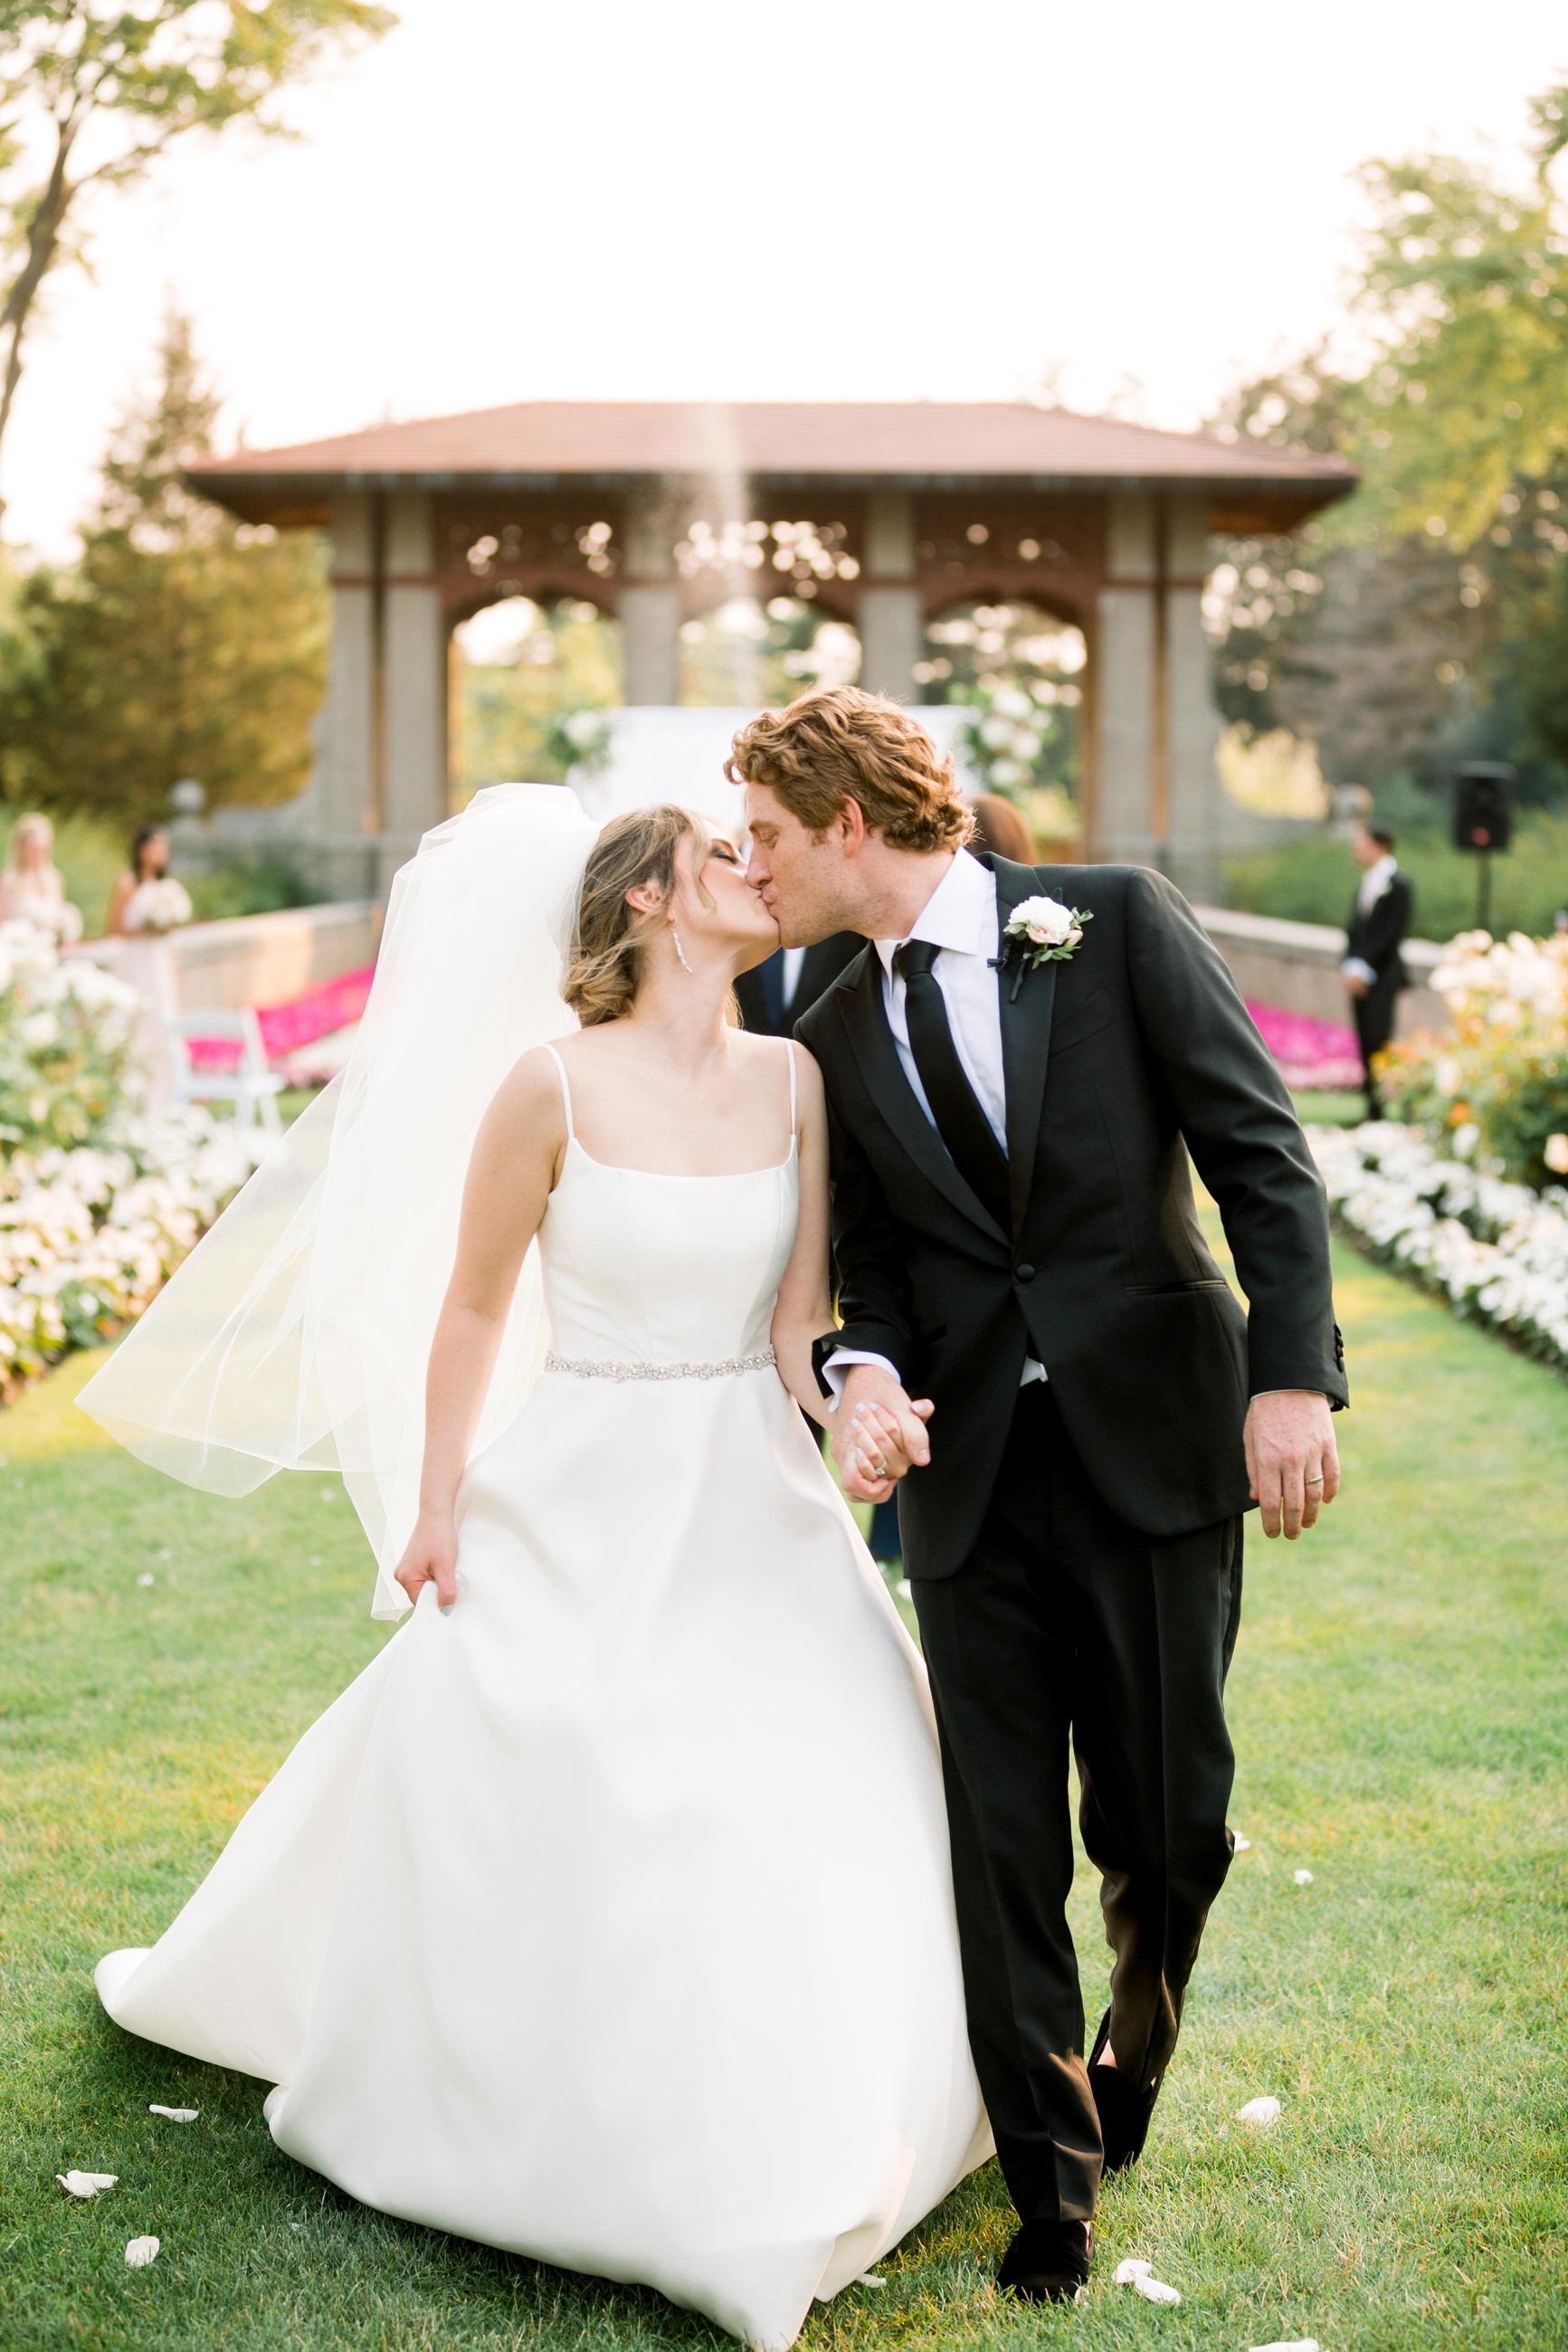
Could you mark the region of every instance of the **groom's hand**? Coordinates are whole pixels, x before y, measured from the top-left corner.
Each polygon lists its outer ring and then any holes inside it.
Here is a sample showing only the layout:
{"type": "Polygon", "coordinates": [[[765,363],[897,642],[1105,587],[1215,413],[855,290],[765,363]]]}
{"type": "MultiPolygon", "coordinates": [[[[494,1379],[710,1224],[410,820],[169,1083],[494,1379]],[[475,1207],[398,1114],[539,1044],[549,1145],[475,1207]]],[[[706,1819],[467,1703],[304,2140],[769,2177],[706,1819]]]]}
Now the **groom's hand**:
{"type": "Polygon", "coordinates": [[[877,1365],[855,1364],[849,1369],[832,1426],[831,1444],[844,1491],[853,1499],[875,1503],[886,1499],[908,1469],[929,1463],[930,1448],[925,1424],[934,1409],[928,1401],[912,1402],[895,1377],[877,1365]]]}
{"type": "Polygon", "coordinates": [[[1244,1446],[1252,1497],[1259,1503],[1264,1535],[1293,1539],[1316,1523],[1321,1507],[1333,1500],[1340,1485],[1339,1463],[1328,1400],[1316,1391],[1287,1390],[1258,1393],[1250,1401],[1244,1426],[1244,1446]]]}

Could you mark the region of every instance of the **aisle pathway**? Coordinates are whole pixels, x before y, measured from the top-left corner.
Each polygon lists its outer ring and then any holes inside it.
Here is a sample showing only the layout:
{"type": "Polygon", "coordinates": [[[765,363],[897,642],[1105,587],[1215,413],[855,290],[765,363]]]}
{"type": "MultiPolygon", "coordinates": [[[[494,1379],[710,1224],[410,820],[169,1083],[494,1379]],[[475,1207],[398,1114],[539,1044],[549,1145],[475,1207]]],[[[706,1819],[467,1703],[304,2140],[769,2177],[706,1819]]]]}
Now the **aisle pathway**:
{"type": "MultiPolygon", "coordinates": [[[[1217,2352],[1315,2336],[1329,2352],[1505,2352],[1568,2343],[1564,2303],[1564,1935],[1567,1385],[1348,1253],[1340,1268],[1355,1410],[1341,1423],[1349,1487],[1318,1537],[1291,1549],[1254,1541],[1232,1706],[1242,1765],[1233,1820],[1250,1841],[1217,1909],[1179,2058],[1142,2169],[1105,2200],[1099,2285],[1079,2312],[1040,2317],[998,2306],[987,2283],[1009,2226],[993,2173],[982,2174],[885,2266],[886,2284],[852,2292],[813,2323],[806,2342],[861,2347],[1071,2342],[1075,2352],[1147,2345],[1217,2352]],[[1159,2310],[1109,2283],[1123,2257],[1143,2256],[1186,2300],[1159,2310]],[[1280,2124],[1259,2137],[1233,2119],[1258,2095],[1281,2100],[1280,2124]]],[[[412,2352],[428,2347],[587,2352],[722,2340],[653,2296],[591,2285],[367,2214],[278,2156],[259,2122],[260,2089],[118,2036],[95,2008],[88,1970],[100,1950],[147,1937],[168,1916],[289,1743],[376,1646],[362,1542],[335,1481],[295,1478],[229,1504],[167,1486],[110,1448],[68,1402],[92,1362],[78,1358],[0,1419],[5,1644],[0,1655],[0,1920],[4,1920],[0,2341],[88,2352],[412,2352]],[[89,2204],[67,2200],[53,2178],[71,2167],[119,2174],[120,2187],[89,2204]],[[163,2242],[151,2271],[126,2270],[123,2246],[142,2232],[163,2242]],[[202,2111],[188,2127],[148,2115],[152,2101],[202,2111]]],[[[1100,2006],[1093,1892],[1084,1873],[1073,1898],[1100,2006]]]]}

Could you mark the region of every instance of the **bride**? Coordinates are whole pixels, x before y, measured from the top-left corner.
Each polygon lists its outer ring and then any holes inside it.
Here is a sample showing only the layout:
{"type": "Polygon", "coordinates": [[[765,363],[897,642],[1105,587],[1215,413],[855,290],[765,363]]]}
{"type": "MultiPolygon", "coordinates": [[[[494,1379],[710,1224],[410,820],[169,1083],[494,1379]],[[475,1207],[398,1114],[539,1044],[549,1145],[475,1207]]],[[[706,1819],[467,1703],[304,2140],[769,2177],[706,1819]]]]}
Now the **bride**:
{"type": "MultiPolygon", "coordinates": [[[[430,836],[396,890],[376,988],[354,1064],[299,1123],[82,1398],[142,1458],[231,1494],[284,1466],[340,1466],[382,1559],[381,1610],[414,1604],[404,1627],[300,1742],[160,1942],[99,1964],[103,2006],[131,2032],[272,2083],[266,2119],[285,2152],[382,2211],[613,2280],[647,2283],[762,2347],[791,2344],[810,2307],[864,2273],[989,2151],[967,2042],[937,1753],[923,1669],[817,1451],[810,1340],[829,1328],[826,1112],[815,1064],[800,1047],[732,1026],[730,984],[774,949],[777,934],[731,844],[687,810],[659,806],[594,829],[559,787],[505,786],[430,836]],[[571,922],[564,984],[556,925],[571,922]]],[[[867,1427],[859,1491],[884,1495],[880,1431],[867,1427]]]]}

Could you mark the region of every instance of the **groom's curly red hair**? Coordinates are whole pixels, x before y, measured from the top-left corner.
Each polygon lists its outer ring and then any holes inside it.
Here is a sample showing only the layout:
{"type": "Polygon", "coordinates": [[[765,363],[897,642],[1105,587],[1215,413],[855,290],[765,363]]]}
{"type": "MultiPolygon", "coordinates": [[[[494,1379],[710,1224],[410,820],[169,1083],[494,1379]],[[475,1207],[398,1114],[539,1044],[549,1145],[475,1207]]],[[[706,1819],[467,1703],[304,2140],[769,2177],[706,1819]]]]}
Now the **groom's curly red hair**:
{"type": "Polygon", "coordinates": [[[821,835],[852,799],[861,805],[868,829],[878,829],[890,847],[923,852],[958,846],[969,837],[974,824],[956,780],[952,761],[910,714],[890,698],[851,687],[832,687],[804,693],[783,709],[765,712],[737,734],[725,771],[731,782],[765,785],[813,835],[821,835]]]}

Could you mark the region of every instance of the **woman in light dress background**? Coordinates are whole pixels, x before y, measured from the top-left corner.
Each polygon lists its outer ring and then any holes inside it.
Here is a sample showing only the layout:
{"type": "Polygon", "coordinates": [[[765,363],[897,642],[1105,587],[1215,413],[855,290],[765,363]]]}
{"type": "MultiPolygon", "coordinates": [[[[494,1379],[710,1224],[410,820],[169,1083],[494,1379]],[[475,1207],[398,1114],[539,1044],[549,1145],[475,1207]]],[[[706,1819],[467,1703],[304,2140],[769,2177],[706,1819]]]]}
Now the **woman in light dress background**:
{"type": "Polygon", "coordinates": [[[26,813],[18,817],[10,834],[5,866],[0,870],[0,923],[20,920],[51,935],[58,947],[73,944],[82,935],[81,911],[67,898],[64,878],[53,860],[54,833],[49,818],[38,813],[26,813]]]}
{"type": "MultiPolygon", "coordinates": [[[[496,1091],[472,1147],[450,1281],[430,1347],[417,1517],[395,1570],[413,1616],[295,1750],[158,1945],[106,1958],[97,1981],[109,2013],[135,2033],[275,2084],[265,2110],[279,2147],[381,2210],[608,2278],[652,2284],[770,2352],[918,2222],[990,2148],[967,2041],[939,1767],[924,1670],[818,1452],[810,1341],[829,1327],[826,1117],[816,1067],[800,1048],[733,1025],[730,983],[778,944],[732,844],[668,806],[615,820],[588,851],[564,1005],[496,1091]],[[540,1264],[550,1349],[528,1402],[476,1448],[494,1367],[505,1362],[519,1271],[540,1264]]],[[[82,1401],[136,1445],[140,1346],[156,1369],[157,1326],[223,1232],[222,1222],[82,1401]]],[[[883,1432],[869,1425],[859,1488],[878,1498],[883,1432]]],[[[528,824],[532,787],[504,787],[480,800],[528,824]]],[[[478,841],[483,808],[427,842],[478,841]]]]}
{"type": "Polygon", "coordinates": [[[169,933],[192,919],[192,905],[183,885],[169,875],[171,846],[166,831],[148,823],[133,834],[129,866],[117,878],[110,899],[106,932],[120,943],[114,971],[141,996],[143,1009],[138,1026],[138,1055],[149,1077],[142,1107],[151,1112],[166,1108],[174,1099],[174,1063],[167,1024],[179,1008],[178,979],[169,933]]]}

